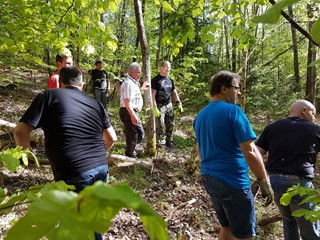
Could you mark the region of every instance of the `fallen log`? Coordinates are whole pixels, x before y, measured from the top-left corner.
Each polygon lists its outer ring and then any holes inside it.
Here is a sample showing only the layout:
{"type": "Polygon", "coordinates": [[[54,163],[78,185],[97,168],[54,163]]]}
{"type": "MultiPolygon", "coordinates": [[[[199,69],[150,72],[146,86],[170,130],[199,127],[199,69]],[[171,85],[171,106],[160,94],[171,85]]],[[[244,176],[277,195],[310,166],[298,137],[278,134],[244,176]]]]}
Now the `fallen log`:
{"type": "Polygon", "coordinates": [[[258,225],[262,227],[263,226],[265,226],[272,223],[277,222],[282,220],[282,218],[280,214],[276,214],[276,215],[270,217],[262,218],[258,223],[258,225]]]}
{"type": "Polygon", "coordinates": [[[111,165],[113,164],[120,167],[133,165],[134,164],[138,164],[143,165],[149,167],[153,166],[151,165],[153,164],[149,161],[145,161],[130,157],[117,154],[108,154],[108,164],[111,165]]]}
{"type": "MultiPolygon", "coordinates": [[[[45,143],[45,139],[44,134],[42,130],[43,129],[37,129],[33,130],[30,136],[31,141],[38,143],[42,145],[46,144],[45,143]]],[[[15,127],[16,127],[16,124],[0,119],[0,130],[1,130],[8,133],[12,135],[15,127]]]]}
{"type": "MultiPolygon", "coordinates": [[[[108,163],[110,164],[114,164],[120,167],[123,166],[128,166],[132,164],[139,164],[151,167],[151,162],[146,161],[142,161],[137,159],[121,155],[115,154],[108,154],[108,163]]],[[[33,130],[30,136],[31,141],[35,142],[39,144],[44,145],[45,144],[45,140],[44,133],[41,129],[36,129],[34,130],[33,130]]],[[[4,131],[11,135],[13,134],[13,131],[16,126],[16,124],[0,119],[0,130],[4,131]]],[[[40,163],[46,165],[50,163],[47,159],[42,159],[44,160],[40,160],[40,163]]]]}

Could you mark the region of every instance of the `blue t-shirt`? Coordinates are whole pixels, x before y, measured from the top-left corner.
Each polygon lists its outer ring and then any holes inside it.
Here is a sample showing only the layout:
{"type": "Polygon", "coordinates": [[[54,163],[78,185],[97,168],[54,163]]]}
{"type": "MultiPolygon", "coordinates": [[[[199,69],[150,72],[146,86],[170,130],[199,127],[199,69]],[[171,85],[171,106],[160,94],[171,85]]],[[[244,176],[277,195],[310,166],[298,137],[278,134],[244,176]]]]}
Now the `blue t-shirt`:
{"type": "Polygon", "coordinates": [[[227,103],[222,101],[213,101],[200,111],[194,122],[194,127],[196,138],[199,148],[201,159],[201,175],[205,174],[210,175],[230,186],[237,189],[245,189],[250,188],[250,181],[248,173],[248,166],[240,148],[239,144],[257,138],[246,116],[241,108],[234,104],[227,103]]]}

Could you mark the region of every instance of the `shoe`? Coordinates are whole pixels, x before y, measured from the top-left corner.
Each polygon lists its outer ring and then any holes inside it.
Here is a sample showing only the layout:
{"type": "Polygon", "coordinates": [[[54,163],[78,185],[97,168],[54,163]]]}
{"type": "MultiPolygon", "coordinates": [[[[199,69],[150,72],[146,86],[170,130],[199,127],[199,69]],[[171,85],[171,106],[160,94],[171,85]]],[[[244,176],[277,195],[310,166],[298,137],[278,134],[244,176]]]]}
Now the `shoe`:
{"type": "Polygon", "coordinates": [[[167,144],[165,143],[167,142],[163,139],[161,140],[160,141],[159,139],[158,144],[163,145],[167,144]]]}
{"type": "Polygon", "coordinates": [[[138,157],[136,151],[135,151],[131,154],[129,154],[125,153],[126,156],[133,158],[137,158],[138,157]]]}

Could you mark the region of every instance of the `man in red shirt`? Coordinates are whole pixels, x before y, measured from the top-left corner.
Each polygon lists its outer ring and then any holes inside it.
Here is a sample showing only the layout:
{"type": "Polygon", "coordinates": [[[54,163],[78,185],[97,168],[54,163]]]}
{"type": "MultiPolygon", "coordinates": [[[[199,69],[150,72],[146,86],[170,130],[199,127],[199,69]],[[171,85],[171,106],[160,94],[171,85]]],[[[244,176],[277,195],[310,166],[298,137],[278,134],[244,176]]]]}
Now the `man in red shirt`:
{"type": "Polygon", "coordinates": [[[61,68],[67,65],[72,66],[73,64],[73,60],[72,56],[69,56],[64,53],[60,53],[56,55],[56,62],[58,70],[48,79],[47,86],[49,88],[60,88],[61,86],[59,79],[59,72],[61,68]]]}

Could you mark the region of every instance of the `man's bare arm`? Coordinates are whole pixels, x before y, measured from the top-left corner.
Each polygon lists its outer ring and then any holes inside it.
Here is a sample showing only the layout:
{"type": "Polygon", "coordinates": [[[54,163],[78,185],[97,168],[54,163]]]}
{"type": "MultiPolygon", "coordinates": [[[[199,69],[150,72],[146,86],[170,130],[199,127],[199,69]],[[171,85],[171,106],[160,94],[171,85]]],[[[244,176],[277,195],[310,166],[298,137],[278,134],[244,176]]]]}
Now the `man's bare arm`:
{"type": "Polygon", "coordinates": [[[103,137],[105,144],[107,150],[111,149],[117,140],[117,137],[115,132],[112,126],[104,130],[103,137]]]}
{"type": "Polygon", "coordinates": [[[259,180],[268,179],[267,176],[262,157],[256,146],[252,140],[250,140],[242,143],[240,143],[240,147],[244,156],[246,160],[248,165],[257,178],[259,180]]]}
{"type": "Polygon", "coordinates": [[[33,126],[22,122],[19,122],[15,128],[14,131],[14,137],[16,144],[16,145],[21,146],[25,149],[28,148],[30,149],[30,135],[34,128],[33,126]]]}

